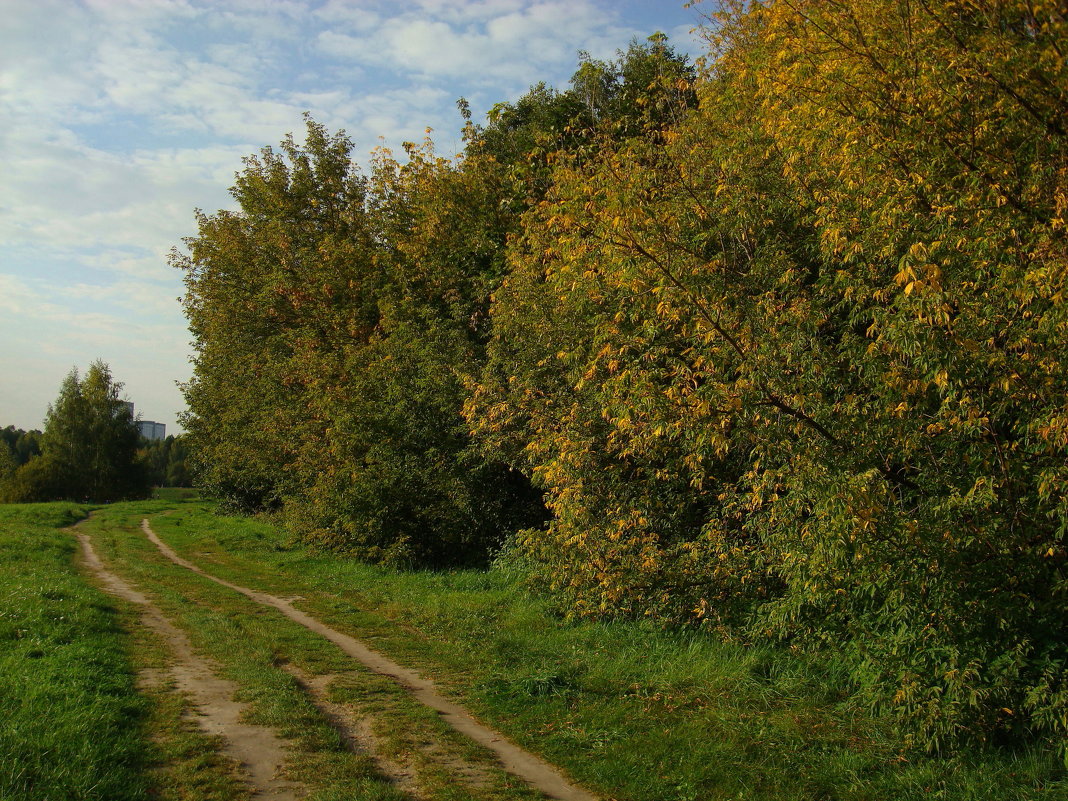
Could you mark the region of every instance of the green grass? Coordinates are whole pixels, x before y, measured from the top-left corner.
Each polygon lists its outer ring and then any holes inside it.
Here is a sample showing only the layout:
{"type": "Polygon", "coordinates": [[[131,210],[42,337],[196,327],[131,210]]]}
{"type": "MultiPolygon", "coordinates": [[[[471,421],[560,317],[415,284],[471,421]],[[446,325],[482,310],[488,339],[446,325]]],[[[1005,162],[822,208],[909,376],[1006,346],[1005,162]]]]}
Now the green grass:
{"type": "MultiPolygon", "coordinates": [[[[332,676],[326,696],[371,723],[379,752],[411,770],[419,794],[430,801],[512,801],[536,796],[494,768],[485,751],[458,736],[389,681],[361,669],[324,640],[271,611],[166,561],[137,529],[143,515],[177,551],[214,574],[282,596],[303,596],[297,605],[429,677],[489,723],[557,764],[605,798],[626,801],[941,799],[972,801],[1068,798],[1065,768],[1054,746],[1022,746],[1016,750],[974,749],[933,758],[899,753],[886,725],[855,705],[836,667],[784,651],[727,645],[695,633],[671,633],[632,623],[595,624],[562,622],[506,572],[394,572],[345,561],[291,544],[284,533],[261,521],[216,516],[208,503],[170,499],[103,507],[84,526],[105,562],[153,600],[241,690],[250,721],[275,726],[290,745],[287,775],[306,784],[311,801],[398,801],[405,797],[366,754],[353,751],[318,708],[299,676],[332,676]],[[471,786],[454,765],[459,758],[479,767],[485,781],[471,786]]],[[[136,624],[136,611],[93,589],[74,566],[74,538],[56,530],[84,513],[82,506],[51,504],[0,508],[0,798],[207,801],[245,797],[232,764],[188,720],[189,702],[167,685],[134,690],[134,667],[160,667],[168,661],[165,646],[136,624]]]]}
{"type": "Polygon", "coordinates": [[[1020,746],[1017,750],[972,749],[934,758],[900,753],[886,724],[854,705],[844,678],[831,664],[781,650],[728,645],[698,634],[672,633],[633,623],[566,623],[551,615],[543,602],[518,588],[514,577],[502,572],[401,573],[354,563],[292,545],[283,532],[256,520],[215,516],[208,505],[187,505],[174,514],[153,518],[153,527],[177,550],[213,573],[278,594],[304,596],[303,606],[323,620],[436,679],[450,693],[519,742],[543,754],[607,797],[637,801],[737,799],[959,799],[963,801],[1068,798],[1064,765],[1055,745],[1020,746]]]}
{"type": "Polygon", "coordinates": [[[70,504],[0,505],[0,798],[22,801],[69,799],[100,799],[104,801],[145,798],[147,784],[143,773],[149,754],[142,735],[147,706],[135,691],[133,672],[125,651],[125,640],[109,598],[86,583],[73,564],[75,537],[57,530],[84,516],[86,508],[70,504]]]}
{"type": "Polygon", "coordinates": [[[202,495],[200,490],[195,488],[169,487],[156,487],[152,493],[153,500],[162,500],[174,502],[195,501],[201,499],[202,495]]]}

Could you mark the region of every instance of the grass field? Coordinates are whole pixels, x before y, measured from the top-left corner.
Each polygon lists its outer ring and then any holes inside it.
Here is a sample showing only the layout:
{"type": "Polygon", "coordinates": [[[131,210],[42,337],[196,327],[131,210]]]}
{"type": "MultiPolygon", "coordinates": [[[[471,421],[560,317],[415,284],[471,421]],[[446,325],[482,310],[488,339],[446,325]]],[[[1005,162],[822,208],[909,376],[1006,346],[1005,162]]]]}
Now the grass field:
{"type": "MultiPolygon", "coordinates": [[[[292,750],[286,773],[305,784],[313,801],[390,801],[404,797],[367,756],[349,749],[295,676],[333,676],[330,699],[369,716],[384,755],[416,764],[421,796],[432,801],[531,799],[535,796],[493,767],[481,749],[457,736],[390,682],[353,666],[332,645],[243,597],[168,563],[137,529],[143,516],[176,551],[216,575],[298,601],[311,614],[430,677],[487,722],[560,766],[606,800],[647,801],[874,799],[956,799],[971,801],[1068,798],[1064,764],[1054,744],[926,757],[900,753],[882,722],[856,707],[835,667],[782,651],[726,645],[696,634],[670,633],[631,623],[596,624],[562,622],[506,572],[397,573],[320,555],[289,543],[286,534],[261,521],[217,516],[206,502],[168,499],[98,509],[83,527],[108,565],[152,598],[240,688],[251,720],[278,727],[292,750]],[[476,790],[464,786],[450,766],[452,756],[478,766],[489,779],[476,790]]],[[[184,700],[166,687],[135,692],[134,667],[159,667],[167,658],[161,645],[139,630],[133,613],[90,587],[73,565],[74,538],[57,530],[85,511],[69,505],[0,507],[0,635],[9,646],[0,654],[0,789],[5,799],[230,799],[245,792],[213,742],[191,728],[184,700]]]]}
{"type": "Polygon", "coordinates": [[[162,500],[174,502],[182,502],[200,500],[201,494],[200,490],[193,488],[171,487],[159,487],[153,490],[152,497],[155,500],[162,500]]]}
{"type": "Polygon", "coordinates": [[[113,801],[145,798],[147,786],[142,772],[149,755],[143,737],[147,706],[135,691],[133,670],[126,651],[126,641],[108,596],[88,585],[74,566],[75,539],[57,530],[84,516],[86,508],[68,504],[0,505],[0,798],[22,801],[69,799],[106,799],[113,801]]]}

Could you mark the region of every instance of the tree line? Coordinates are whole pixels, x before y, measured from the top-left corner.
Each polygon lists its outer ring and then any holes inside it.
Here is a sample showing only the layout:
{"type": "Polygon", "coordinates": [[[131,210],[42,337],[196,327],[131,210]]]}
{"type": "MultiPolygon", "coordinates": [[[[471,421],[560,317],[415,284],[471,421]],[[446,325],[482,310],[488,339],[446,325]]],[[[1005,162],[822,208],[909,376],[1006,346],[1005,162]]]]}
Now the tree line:
{"type": "Polygon", "coordinates": [[[92,363],[83,376],[75,368],[64,378],[55,402],[48,407],[43,431],[25,432],[12,426],[0,430],[0,503],[18,503],[63,500],[98,503],[145,498],[153,486],[191,486],[186,462],[186,447],[182,437],[168,437],[164,440],[148,441],[141,437],[129,406],[121,399],[122,383],[115,380],[108,365],[99,360],[92,363]]]}
{"type": "Polygon", "coordinates": [[[25,464],[32,458],[40,454],[40,441],[42,432],[36,429],[25,431],[9,424],[6,428],[0,429],[0,438],[3,444],[0,448],[0,472],[9,472],[25,464]]]}
{"type": "Polygon", "coordinates": [[[495,105],[482,125],[467,118],[463,156],[443,159],[427,142],[407,145],[404,159],[380,149],[366,176],[351,162],[352,142],[309,119],[303,145],[291,138],[248,159],[232,190],[241,210],[198,215],[199,232],[172,259],[186,277],[185,308],[197,347],[186,424],[203,483],[238,509],[276,511],[309,542],[396,566],[480,563],[502,550],[571,615],[645,617],[738,638],[826,651],[847,664],[861,698],[898,719],[905,742],[934,750],[966,737],[987,739],[1068,734],[1068,499],[1068,314],[1065,299],[1068,192],[1066,20],[1056,2],[773,1],[734,4],[706,31],[709,53],[692,66],[660,34],[605,63],[585,57],[565,91],[538,85],[518,101],[495,105]]]}
{"type": "Polygon", "coordinates": [[[164,438],[155,440],[142,440],[136,456],[145,467],[150,486],[159,487],[193,487],[193,480],[188,461],[189,457],[187,444],[184,436],[169,435],[164,438]]]}

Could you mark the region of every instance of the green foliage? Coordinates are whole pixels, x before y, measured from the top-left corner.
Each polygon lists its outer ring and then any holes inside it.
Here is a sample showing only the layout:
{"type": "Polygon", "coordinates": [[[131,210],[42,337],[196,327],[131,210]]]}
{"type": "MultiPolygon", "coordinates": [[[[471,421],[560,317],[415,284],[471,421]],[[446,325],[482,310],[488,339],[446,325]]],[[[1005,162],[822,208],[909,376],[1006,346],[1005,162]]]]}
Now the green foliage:
{"type": "Polygon", "coordinates": [[[9,472],[0,485],[0,503],[17,503],[40,502],[47,499],[62,498],[66,496],[66,486],[61,477],[61,468],[51,457],[38,457],[17,469],[9,472]]]}
{"type": "Polygon", "coordinates": [[[702,106],[675,128],[602,143],[596,160],[561,159],[545,202],[529,213],[494,311],[490,367],[467,412],[473,426],[545,487],[554,518],[547,532],[530,531],[520,540],[571,612],[583,615],[643,615],[694,621],[756,639],[778,638],[846,654],[870,701],[899,715],[908,739],[936,749],[966,732],[981,737],[1068,733],[1068,632],[1065,628],[1066,438],[1060,434],[1066,409],[1064,281],[1065,136],[1058,123],[1068,89],[1058,48],[1066,24],[1060,11],[1028,4],[919,6],[886,0],[847,7],[817,3],[761,4],[723,19],[716,59],[698,88],[702,106]]]}
{"type": "Polygon", "coordinates": [[[172,435],[160,440],[144,441],[139,451],[139,458],[148,470],[150,484],[155,487],[192,487],[192,477],[187,462],[189,458],[189,451],[185,437],[172,435]]]}
{"type": "Polygon", "coordinates": [[[1068,149],[1058,123],[1068,94],[1060,48],[1067,20],[1053,5],[1024,3],[920,5],[875,1],[848,15],[809,4],[760,14],[764,37],[776,43],[777,75],[756,73],[756,96],[765,111],[764,129],[785,157],[784,172],[812,215],[825,276],[814,285],[837,328],[837,361],[852,374],[837,392],[823,392],[824,419],[835,419],[838,451],[855,453],[873,466],[867,478],[858,470],[824,486],[779,474],[788,500],[774,525],[764,524],[780,552],[801,550],[802,515],[811,515],[810,536],[822,546],[811,558],[792,561],[780,569],[791,590],[763,613],[777,631],[846,637],[858,661],[858,675],[932,747],[952,739],[963,726],[979,732],[1068,732],[1068,698],[1062,689],[1068,663],[1065,599],[1067,439],[1056,433],[1065,418],[1066,381],[1064,208],[1068,149]]]}
{"type": "Polygon", "coordinates": [[[109,367],[101,361],[92,362],[83,379],[73,369],[64,380],[55,403],[49,407],[40,441],[40,455],[30,458],[0,485],[0,497],[9,502],[64,500],[99,502],[145,497],[148,490],[147,477],[142,464],[137,460],[138,432],[128,408],[120,398],[122,384],[113,380],[109,367]]]}
{"type": "Polygon", "coordinates": [[[250,160],[234,191],[243,211],[203,217],[187,258],[187,308],[199,348],[187,422],[208,488],[248,508],[282,508],[290,524],[311,541],[392,564],[477,562],[505,538],[505,562],[527,566],[570,616],[652,618],[754,642],[780,641],[843,658],[868,704],[896,715],[905,742],[936,750],[967,736],[990,741],[1068,735],[1068,399],[1066,66],[1064,11],[1053,2],[941,3],[871,0],[850,4],[798,1],[730,4],[709,36],[712,51],[698,74],[658,36],[605,63],[586,58],[564,93],[539,85],[517,101],[495,106],[485,127],[468,122],[464,158],[441,160],[429,145],[409,145],[405,164],[380,152],[369,180],[355,175],[347,141],[310,122],[308,143],[250,160]],[[544,521],[530,481],[543,493],[552,519],[544,521]]]}
{"type": "Polygon", "coordinates": [[[0,485],[9,480],[17,466],[14,455],[5,442],[0,442],[0,485]]]}
{"type": "Polygon", "coordinates": [[[172,263],[186,272],[185,309],[197,349],[192,380],[184,389],[189,411],[185,422],[199,484],[239,509],[275,508],[288,488],[288,469],[300,448],[322,428],[322,422],[309,415],[306,402],[314,383],[337,380],[344,368],[317,355],[332,353],[344,343],[366,341],[378,320],[373,290],[377,280],[369,256],[369,236],[363,211],[364,182],[349,162],[350,143],[342,134],[331,138],[321,126],[308,122],[308,143],[302,148],[289,136],[278,152],[266,147],[259,156],[249,158],[232,191],[242,211],[198,215],[199,235],[186,241],[188,253],[173,253],[172,263]]]}
{"type": "Polygon", "coordinates": [[[85,508],[66,504],[0,506],[0,702],[0,798],[24,801],[51,801],[60,798],[112,801],[143,799],[146,792],[145,770],[149,755],[140,734],[144,711],[124,649],[123,635],[105,596],[85,583],[72,564],[76,540],[68,533],[56,531],[85,515],[85,508]]]}
{"type": "Polygon", "coordinates": [[[10,425],[0,431],[0,439],[8,446],[8,450],[13,459],[16,466],[20,466],[26,463],[33,457],[40,454],[40,444],[41,432],[37,430],[25,431],[10,425]]]}
{"type": "Polygon", "coordinates": [[[472,450],[461,413],[464,377],[478,374],[474,364],[484,341],[490,289],[499,276],[506,230],[495,171],[465,170],[412,145],[405,165],[380,152],[369,183],[348,159],[352,144],[342,134],[332,137],[311,120],[303,148],[287,138],[279,155],[268,149],[249,162],[234,191],[242,212],[200,217],[200,236],[188,241],[189,256],[174,256],[187,277],[186,307],[198,347],[194,377],[185,390],[191,413],[185,421],[203,487],[240,508],[282,510],[292,526],[311,541],[373,560],[397,563],[452,563],[483,560],[514,517],[536,521],[537,497],[519,476],[472,450]]]}
{"type": "Polygon", "coordinates": [[[571,87],[568,93],[580,102],[592,126],[608,132],[617,140],[680,123],[697,103],[694,88],[695,71],[685,56],[679,54],[671,47],[665,34],[656,33],[644,43],[633,40],[626,51],[618,51],[615,59],[609,62],[596,61],[584,53],[581,64],[571,80],[571,87]]]}
{"type": "MultiPolygon", "coordinates": [[[[645,44],[633,41],[626,51],[617,51],[617,57],[609,62],[597,60],[584,53],[566,91],[558,91],[540,82],[514,103],[500,102],[490,110],[486,126],[468,124],[466,131],[468,164],[477,159],[478,169],[484,170],[488,162],[503,167],[509,211],[517,215],[542,199],[552,183],[552,167],[563,154],[575,159],[594,157],[604,142],[597,132],[618,140],[642,131],[659,130],[682,119],[696,101],[693,85],[695,73],[687,58],[675,52],[663,34],[655,34],[645,44]]],[[[518,231],[518,220],[513,219],[510,225],[518,231]]]]}

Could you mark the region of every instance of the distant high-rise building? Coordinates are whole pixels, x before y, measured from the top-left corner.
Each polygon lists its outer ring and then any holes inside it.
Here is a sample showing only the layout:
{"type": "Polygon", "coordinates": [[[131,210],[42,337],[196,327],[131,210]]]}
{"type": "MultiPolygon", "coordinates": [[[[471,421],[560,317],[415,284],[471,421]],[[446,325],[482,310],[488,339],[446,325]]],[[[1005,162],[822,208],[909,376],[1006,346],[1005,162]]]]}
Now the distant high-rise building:
{"type": "Polygon", "coordinates": [[[149,440],[160,440],[166,438],[166,428],[165,424],[146,420],[137,421],[138,429],[143,437],[149,440]]]}
{"type": "MultiPolygon", "coordinates": [[[[166,428],[165,424],[147,420],[134,420],[142,437],[149,440],[161,440],[166,438],[166,428]]],[[[134,405],[132,402],[124,401],[123,402],[129,410],[132,418],[134,415],[134,405]]]]}

